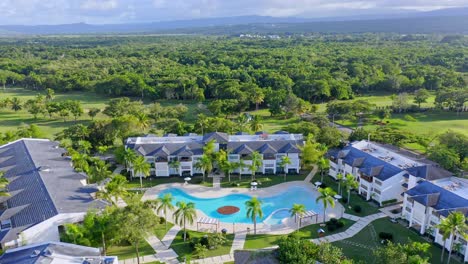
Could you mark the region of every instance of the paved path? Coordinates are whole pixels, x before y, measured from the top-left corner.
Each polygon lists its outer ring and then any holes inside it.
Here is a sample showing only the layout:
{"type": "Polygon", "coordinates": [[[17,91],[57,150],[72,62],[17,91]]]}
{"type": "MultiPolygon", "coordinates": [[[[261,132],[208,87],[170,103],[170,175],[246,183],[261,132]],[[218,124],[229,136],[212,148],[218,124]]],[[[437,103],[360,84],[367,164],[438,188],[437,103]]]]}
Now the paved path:
{"type": "MultiPolygon", "coordinates": [[[[344,231],[339,233],[321,238],[314,239],[310,240],[315,243],[326,242],[334,242],[340,240],[346,239],[354,236],[364,228],[370,223],[375,220],[381,218],[388,216],[383,213],[377,213],[375,214],[364,217],[359,218],[351,227],[344,231]]],[[[352,216],[344,213],[343,217],[352,220],[351,216],[352,217],[356,219],[356,216],[352,216]]]]}
{"type": "Polygon", "coordinates": [[[155,250],[157,259],[163,262],[170,263],[178,263],[177,258],[178,256],[175,251],[169,248],[172,242],[175,238],[177,234],[180,230],[180,226],[175,225],[167,232],[162,241],[153,235],[145,239],[151,247],[155,250]]]}
{"type": "Polygon", "coordinates": [[[221,177],[219,176],[213,176],[213,188],[215,188],[220,189],[221,187],[221,177]]]}
{"type": "Polygon", "coordinates": [[[116,165],[118,166],[114,169],[113,174],[120,174],[123,169],[124,171],[124,166],[122,165],[116,165]]]}
{"type": "Polygon", "coordinates": [[[246,238],[247,233],[245,232],[239,232],[235,234],[233,242],[230,253],[233,254],[235,250],[239,250],[244,248],[244,246],[246,238]]]}
{"type": "Polygon", "coordinates": [[[312,179],[317,172],[318,168],[317,164],[316,166],[315,164],[314,167],[310,173],[308,174],[304,180],[304,182],[308,183],[311,182],[312,179]]]}

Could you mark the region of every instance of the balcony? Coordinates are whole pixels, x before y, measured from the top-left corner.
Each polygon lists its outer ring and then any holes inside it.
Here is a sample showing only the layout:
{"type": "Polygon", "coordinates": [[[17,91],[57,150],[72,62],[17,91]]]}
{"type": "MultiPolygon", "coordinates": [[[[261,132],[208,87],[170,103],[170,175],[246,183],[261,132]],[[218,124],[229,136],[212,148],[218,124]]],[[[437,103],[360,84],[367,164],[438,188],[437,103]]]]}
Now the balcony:
{"type": "Polygon", "coordinates": [[[361,173],[360,178],[368,182],[372,183],[373,181],[373,177],[362,174],[361,173]]]}
{"type": "Polygon", "coordinates": [[[408,189],[408,183],[403,183],[402,186],[403,187],[407,189],[408,189]]]}

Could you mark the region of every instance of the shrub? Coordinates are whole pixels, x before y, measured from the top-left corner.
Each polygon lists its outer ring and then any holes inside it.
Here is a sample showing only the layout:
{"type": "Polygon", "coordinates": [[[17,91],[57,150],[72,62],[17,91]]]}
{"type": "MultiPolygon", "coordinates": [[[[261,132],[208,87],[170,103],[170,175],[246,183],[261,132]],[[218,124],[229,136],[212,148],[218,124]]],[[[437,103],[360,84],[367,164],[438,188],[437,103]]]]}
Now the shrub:
{"type": "Polygon", "coordinates": [[[416,119],[410,115],[408,114],[407,113],[404,117],[405,120],[410,122],[414,122],[418,120],[416,119]]]}
{"type": "Polygon", "coordinates": [[[344,203],[348,203],[348,198],[346,197],[344,197],[340,200],[344,203]]]}
{"type": "Polygon", "coordinates": [[[343,220],[339,220],[341,221],[338,221],[337,226],[339,228],[341,228],[345,226],[345,224],[343,220]]]}
{"type": "Polygon", "coordinates": [[[332,224],[336,224],[338,221],[336,218],[332,218],[328,221],[332,224]]]}
{"type": "Polygon", "coordinates": [[[392,215],[393,214],[397,214],[400,213],[400,209],[395,209],[391,210],[392,215]]]}
{"type": "Polygon", "coordinates": [[[196,245],[200,243],[200,239],[196,237],[195,237],[191,239],[189,244],[193,251],[195,249],[195,245],[196,245]]]}
{"type": "Polygon", "coordinates": [[[379,238],[385,240],[391,240],[389,241],[393,240],[393,234],[391,233],[384,232],[380,232],[379,234],[379,238]]]}
{"type": "Polygon", "coordinates": [[[206,235],[204,236],[200,239],[200,244],[206,246],[208,249],[209,245],[209,241],[210,243],[208,236],[206,235]]]}
{"type": "MultiPolygon", "coordinates": [[[[187,232],[186,235],[186,239],[189,239],[190,237],[190,232],[187,232]]],[[[184,234],[182,231],[180,236],[183,241],[184,238],[184,234]]]]}
{"type": "Polygon", "coordinates": [[[360,205],[357,205],[353,206],[353,211],[357,213],[363,212],[362,211],[362,209],[360,205]]]}
{"type": "Polygon", "coordinates": [[[337,228],[337,226],[335,225],[327,225],[327,230],[331,232],[336,230],[337,228]]]}
{"type": "Polygon", "coordinates": [[[382,204],[383,205],[394,203],[398,201],[397,199],[391,199],[389,200],[383,201],[382,204]]]}
{"type": "Polygon", "coordinates": [[[165,224],[166,221],[164,217],[160,217],[159,220],[159,224],[165,224]]]}

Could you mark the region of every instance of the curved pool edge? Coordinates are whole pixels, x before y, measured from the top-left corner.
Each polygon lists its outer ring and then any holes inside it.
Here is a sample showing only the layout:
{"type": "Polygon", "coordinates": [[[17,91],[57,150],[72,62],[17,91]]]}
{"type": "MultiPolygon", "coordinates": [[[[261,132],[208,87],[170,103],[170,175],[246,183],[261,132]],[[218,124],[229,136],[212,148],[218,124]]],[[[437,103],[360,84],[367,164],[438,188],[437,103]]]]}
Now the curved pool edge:
{"type": "Polygon", "coordinates": [[[281,219],[281,223],[277,224],[269,224],[268,221],[269,220],[273,217],[274,214],[280,211],[289,211],[289,209],[287,208],[280,208],[275,210],[266,217],[262,222],[264,224],[270,226],[275,226],[282,225],[286,224],[284,222],[288,217],[281,219]]]}

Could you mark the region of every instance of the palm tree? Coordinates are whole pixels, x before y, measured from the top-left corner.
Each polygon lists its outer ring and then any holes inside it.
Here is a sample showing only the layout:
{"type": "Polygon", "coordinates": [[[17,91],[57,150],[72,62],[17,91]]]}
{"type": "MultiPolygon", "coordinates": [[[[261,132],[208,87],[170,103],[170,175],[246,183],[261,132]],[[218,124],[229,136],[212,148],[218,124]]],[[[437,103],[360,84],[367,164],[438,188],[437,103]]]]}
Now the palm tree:
{"type": "Polygon", "coordinates": [[[201,130],[201,131],[202,136],[204,133],[204,129],[209,125],[208,120],[206,115],[202,114],[198,114],[197,118],[197,122],[195,123],[197,123],[201,130]]]}
{"type": "Polygon", "coordinates": [[[444,241],[444,244],[442,249],[441,262],[443,262],[443,258],[447,239],[450,238],[449,249],[449,256],[447,262],[447,264],[450,262],[452,251],[453,242],[454,236],[462,236],[465,240],[468,239],[468,226],[466,223],[467,220],[464,214],[458,211],[449,213],[447,218],[443,219],[437,226],[442,233],[444,241]]]}
{"type": "Polygon", "coordinates": [[[260,110],[259,109],[259,104],[263,102],[265,98],[265,94],[264,94],[262,89],[258,88],[254,89],[251,100],[255,103],[256,111],[260,110]]]}
{"type": "Polygon", "coordinates": [[[260,131],[262,129],[263,125],[261,123],[261,117],[258,115],[253,115],[250,122],[250,126],[251,130],[255,132],[256,131],[260,131]]]}
{"type": "Polygon", "coordinates": [[[296,223],[298,223],[298,228],[297,228],[299,231],[301,224],[302,215],[304,215],[306,211],[305,205],[301,204],[293,204],[293,207],[288,211],[291,213],[291,217],[294,216],[295,218],[296,223]],[[299,221],[297,221],[298,219],[299,217],[299,221]]]}
{"type": "Polygon", "coordinates": [[[138,112],[134,114],[138,122],[138,127],[139,125],[140,129],[145,130],[149,128],[150,124],[150,120],[148,116],[143,112],[138,112]]]}
{"type": "Polygon", "coordinates": [[[318,160],[318,166],[320,170],[321,176],[321,182],[323,182],[323,174],[325,170],[329,168],[329,160],[325,158],[324,159],[323,157],[318,160]]]}
{"type": "Polygon", "coordinates": [[[196,168],[201,170],[202,172],[203,177],[203,181],[205,181],[205,173],[207,173],[209,175],[213,169],[213,164],[211,158],[207,154],[203,154],[197,161],[194,165],[195,167],[196,168]]]}
{"type": "Polygon", "coordinates": [[[105,179],[111,177],[112,173],[109,169],[109,165],[103,161],[98,159],[97,159],[93,161],[93,167],[92,165],[88,171],[89,179],[89,181],[92,183],[100,182],[105,179]]]}
{"type": "MultiPolygon", "coordinates": [[[[132,168],[133,164],[138,156],[134,150],[130,148],[126,148],[123,152],[123,157],[122,157],[124,162],[128,172],[129,168],[132,168]]],[[[133,178],[133,169],[131,174],[132,176],[133,178]]]]}
{"type": "Polygon", "coordinates": [[[142,179],[144,176],[145,178],[150,175],[150,173],[151,165],[147,162],[143,156],[138,156],[135,160],[133,165],[133,169],[135,173],[139,176],[141,188],[143,188],[142,179]]]}
{"type": "Polygon", "coordinates": [[[262,166],[262,157],[260,153],[256,151],[253,151],[251,155],[251,163],[249,166],[249,168],[251,172],[252,176],[252,180],[256,179],[255,178],[255,174],[258,169],[258,168],[262,166]]]}
{"type": "Polygon", "coordinates": [[[55,93],[53,89],[49,88],[47,88],[46,91],[46,95],[45,97],[47,101],[53,100],[54,98],[55,93]]]}
{"type": "Polygon", "coordinates": [[[239,169],[239,181],[241,181],[241,175],[242,175],[241,173],[244,167],[245,168],[246,166],[242,159],[240,160],[238,161],[240,162],[237,162],[233,163],[234,170],[235,169],[239,169]]]}
{"type": "Polygon", "coordinates": [[[229,161],[227,152],[221,149],[220,149],[217,156],[217,161],[218,165],[223,172],[228,175],[228,181],[231,182],[230,177],[231,173],[236,169],[234,163],[229,161]]]}
{"type": "Polygon", "coordinates": [[[236,122],[238,126],[238,128],[240,132],[245,131],[246,127],[246,126],[248,123],[248,115],[244,113],[238,116],[236,122]]]}
{"type": "Polygon", "coordinates": [[[177,174],[179,173],[180,161],[175,159],[170,161],[169,160],[168,166],[171,168],[176,170],[177,174]]]}
{"type": "Polygon", "coordinates": [[[7,187],[9,183],[9,181],[3,176],[5,176],[5,172],[4,171],[0,171],[0,196],[10,196],[10,195],[7,191],[7,187]]]}
{"type": "Polygon", "coordinates": [[[123,175],[117,174],[119,175],[115,175],[107,185],[106,187],[106,191],[108,192],[111,199],[112,203],[116,204],[119,198],[127,197],[128,193],[126,187],[127,180],[123,175]]]}
{"type": "Polygon", "coordinates": [[[254,224],[254,234],[256,234],[256,229],[257,217],[263,218],[263,212],[261,206],[263,202],[263,201],[257,199],[255,196],[251,198],[252,199],[245,202],[245,203],[247,211],[247,217],[252,219],[252,220],[254,224]]]}
{"type": "Polygon", "coordinates": [[[83,172],[87,172],[89,169],[89,164],[88,162],[89,158],[87,154],[84,154],[77,152],[73,154],[71,159],[72,159],[73,166],[76,171],[83,172]]]}
{"type": "Polygon", "coordinates": [[[337,194],[329,187],[325,188],[319,188],[318,190],[320,194],[320,196],[316,198],[316,202],[322,201],[324,210],[323,213],[323,223],[325,223],[326,217],[326,210],[329,205],[333,208],[335,205],[335,201],[333,196],[337,194]]]}
{"type": "Polygon", "coordinates": [[[356,189],[359,187],[359,183],[355,178],[353,175],[348,173],[345,178],[343,184],[344,189],[347,191],[348,195],[348,205],[350,202],[350,193],[352,189],[356,189]]]}
{"type": "Polygon", "coordinates": [[[22,104],[20,99],[16,97],[13,97],[11,101],[10,100],[11,108],[11,109],[15,111],[16,112],[22,109],[22,104]]]}
{"type": "Polygon", "coordinates": [[[338,181],[338,193],[341,195],[342,194],[341,189],[341,183],[344,177],[342,173],[338,173],[336,176],[336,177],[338,181]]]}
{"type": "Polygon", "coordinates": [[[172,210],[174,209],[173,202],[174,198],[173,198],[171,193],[167,193],[162,196],[164,197],[159,197],[157,200],[159,205],[157,208],[157,212],[158,214],[161,210],[162,211],[164,212],[165,222],[165,229],[167,233],[167,221],[168,223],[167,216],[167,212],[168,210],[172,210]]]}
{"type": "Polygon", "coordinates": [[[282,156],[280,161],[278,165],[283,169],[284,173],[284,181],[286,181],[286,177],[287,171],[286,169],[287,165],[293,164],[292,163],[290,157],[285,155],[286,156],[282,156]]]}
{"type": "Polygon", "coordinates": [[[196,214],[195,204],[192,202],[187,203],[183,201],[180,201],[175,205],[179,208],[174,212],[174,216],[176,223],[183,227],[184,231],[184,241],[186,241],[186,222],[189,222],[189,224],[193,224],[196,214]]]}

